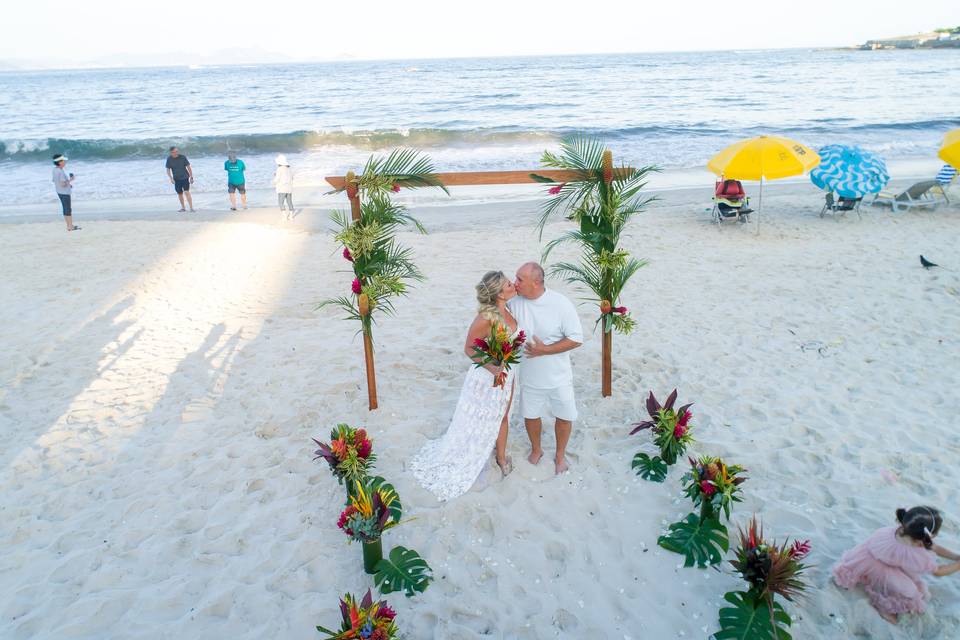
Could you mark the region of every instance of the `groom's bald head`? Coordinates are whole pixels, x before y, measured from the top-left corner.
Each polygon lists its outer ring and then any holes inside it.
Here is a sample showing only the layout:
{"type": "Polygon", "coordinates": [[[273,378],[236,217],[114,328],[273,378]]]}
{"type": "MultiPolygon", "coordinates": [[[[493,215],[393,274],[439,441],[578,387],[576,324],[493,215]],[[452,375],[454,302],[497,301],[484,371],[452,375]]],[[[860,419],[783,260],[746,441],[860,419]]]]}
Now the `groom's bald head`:
{"type": "Polygon", "coordinates": [[[516,281],[515,285],[518,293],[522,296],[527,298],[534,299],[538,298],[545,291],[544,282],[545,273],[541,265],[535,262],[528,262],[520,266],[516,273],[516,281]]]}

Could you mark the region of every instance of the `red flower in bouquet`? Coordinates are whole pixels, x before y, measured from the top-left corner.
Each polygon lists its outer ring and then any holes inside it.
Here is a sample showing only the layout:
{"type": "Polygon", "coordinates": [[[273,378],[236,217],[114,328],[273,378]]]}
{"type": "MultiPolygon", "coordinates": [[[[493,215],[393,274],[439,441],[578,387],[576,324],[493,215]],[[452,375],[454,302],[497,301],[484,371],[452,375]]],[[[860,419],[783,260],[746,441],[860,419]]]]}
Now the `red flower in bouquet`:
{"type": "Polygon", "coordinates": [[[352,255],[350,251],[347,247],[344,247],[343,254],[342,254],[345,259],[351,262],[355,262],[352,255]]]}
{"type": "Polygon", "coordinates": [[[364,429],[358,429],[354,438],[354,443],[356,447],[358,457],[364,459],[368,458],[372,449],[372,442],[366,437],[366,433],[364,429]]]}
{"type": "Polygon", "coordinates": [[[393,184],[391,190],[394,193],[399,193],[401,189],[400,185],[398,184],[393,184]]]}
{"type": "Polygon", "coordinates": [[[378,617],[388,620],[393,620],[396,616],[396,612],[388,605],[382,604],[378,611],[378,617]]]}
{"type": "Polygon", "coordinates": [[[350,516],[351,516],[359,512],[353,505],[346,507],[339,517],[337,524],[338,528],[342,529],[348,536],[353,536],[353,532],[350,528],[346,526],[350,516]]]}
{"type": "Polygon", "coordinates": [[[502,368],[494,377],[493,387],[501,387],[505,384],[510,367],[519,361],[518,351],[526,339],[524,332],[519,332],[517,336],[511,339],[505,327],[499,323],[494,323],[491,328],[491,332],[487,339],[477,338],[474,342],[474,355],[472,356],[477,367],[483,367],[489,364],[502,368]]]}
{"type": "Polygon", "coordinates": [[[711,497],[717,490],[715,486],[711,482],[707,480],[702,480],[699,485],[702,493],[708,497],[711,497]]]}
{"type": "Polygon", "coordinates": [[[357,278],[355,278],[352,283],[351,287],[353,293],[359,295],[362,291],[362,286],[360,280],[357,278]]]}
{"type": "Polygon", "coordinates": [[[567,183],[561,183],[558,185],[554,186],[547,190],[550,195],[558,195],[566,184],[567,183]]]}
{"type": "Polygon", "coordinates": [[[802,542],[798,540],[793,542],[793,545],[789,552],[790,558],[797,560],[801,560],[809,554],[811,549],[811,542],[808,540],[802,542]]]}

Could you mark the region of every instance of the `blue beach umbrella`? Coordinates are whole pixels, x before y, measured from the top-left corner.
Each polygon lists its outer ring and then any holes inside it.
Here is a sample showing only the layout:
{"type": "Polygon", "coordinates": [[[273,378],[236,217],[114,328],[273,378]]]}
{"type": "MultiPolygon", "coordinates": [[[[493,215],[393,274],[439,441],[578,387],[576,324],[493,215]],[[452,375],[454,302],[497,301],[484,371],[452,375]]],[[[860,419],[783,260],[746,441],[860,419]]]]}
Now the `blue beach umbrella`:
{"type": "Polygon", "coordinates": [[[845,198],[861,198],[867,194],[880,192],[890,179],[884,160],[877,154],[855,146],[833,144],[822,147],[818,151],[822,162],[810,172],[810,178],[814,185],[826,191],[832,191],[845,198]]]}

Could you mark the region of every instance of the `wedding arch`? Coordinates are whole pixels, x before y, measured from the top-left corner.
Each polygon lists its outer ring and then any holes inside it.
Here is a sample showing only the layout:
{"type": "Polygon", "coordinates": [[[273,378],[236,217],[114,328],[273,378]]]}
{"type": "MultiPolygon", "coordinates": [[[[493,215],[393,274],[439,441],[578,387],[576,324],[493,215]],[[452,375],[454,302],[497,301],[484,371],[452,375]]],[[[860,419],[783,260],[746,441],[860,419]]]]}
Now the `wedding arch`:
{"type": "MultiPolygon", "coordinates": [[[[436,173],[431,176],[444,187],[461,186],[510,185],[537,183],[556,183],[563,185],[584,179],[584,171],[561,169],[537,169],[528,171],[522,170],[436,173]]],[[[361,192],[358,186],[359,175],[349,170],[344,176],[329,176],[324,179],[338,192],[345,190],[349,201],[352,220],[359,221],[361,216],[361,192]]],[[[378,408],[374,354],[372,336],[367,332],[363,332],[363,344],[369,411],[378,408]]],[[[604,323],[602,334],[602,356],[601,393],[604,398],[612,395],[612,330],[604,323]]],[[[612,152],[603,151],[603,180],[608,188],[615,179],[621,180],[633,175],[635,169],[628,167],[613,168],[612,152]]],[[[361,315],[369,314],[370,310],[362,302],[358,308],[361,315]]],[[[609,314],[609,305],[602,313],[609,314]]]]}

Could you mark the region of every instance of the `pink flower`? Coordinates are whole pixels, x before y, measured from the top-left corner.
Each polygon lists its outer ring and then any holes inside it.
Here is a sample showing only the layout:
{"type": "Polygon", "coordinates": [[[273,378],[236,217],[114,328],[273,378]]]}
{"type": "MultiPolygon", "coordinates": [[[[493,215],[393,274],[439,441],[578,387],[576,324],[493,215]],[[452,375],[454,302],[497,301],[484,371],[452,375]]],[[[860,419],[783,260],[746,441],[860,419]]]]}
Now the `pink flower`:
{"type": "Polygon", "coordinates": [[[808,555],[811,549],[811,545],[809,540],[801,542],[797,539],[789,551],[789,554],[792,559],[799,560],[803,559],[807,555],[808,555]]]}
{"type": "Polygon", "coordinates": [[[551,195],[555,195],[559,194],[562,189],[565,185],[567,183],[562,183],[560,184],[555,186],[548,189],[548,193],[551,195]]]}
{"type": "Polygon", "coordinates": [[[393,184],[391,191],[395,193],[399,193],[401,189],[400,185],[398,184],[393,184]]]}
{"type": "Polygon", "coordinates": [[[692,415],[692,414],[689,410],[685,410],[678,418],[678,425],[686,428],[692,415]]]}
{"type": "Polygon", "coordinates": [[[700,481],[700,489],[702,493],[709,497],[713,495],[716,491],[716,487],[710,482],[706,480],[700,481]]]}
{"type": "Polygon", "coordinates": [[[355,261],[354,260],[352,255],[348,248],[344,247],[343,254],[342,254],[345,259],[351,262],[355,261]]]}
{"type": "Polygon", "coordinates": [[[678,422],[674,429],[674,439],[679,440],[685,435],[687,428],[683,425],[678,422]]]}
{"type": "Polygon", "coordinates": [[[627,313],[628,310],[627,307],[622,306],[620,307],[613,307],[611,312],[623,315],[627,313]]]}
{"type": "Polygon", "coordinates": [[[378,608],[377,617],[382,618],[388,620],[393,620],[396,616],[396,612],[388,605],[384,603],[378,608]]]}
{"type": "Polygon", "coordinates": [[[362,290],[362,286],[360,280],[356,277],[351,284],[353,293],[359,295],[362,290]]]}
{"type": "Polygon", "coordinates": [[[484,351],[488,351],[489,347],[488,343],[482,338],[477,338],[474,342],[475,347],[484,351]]]}

